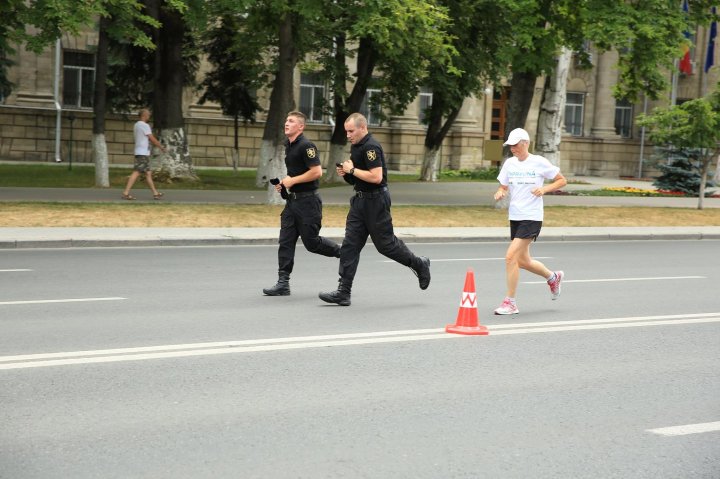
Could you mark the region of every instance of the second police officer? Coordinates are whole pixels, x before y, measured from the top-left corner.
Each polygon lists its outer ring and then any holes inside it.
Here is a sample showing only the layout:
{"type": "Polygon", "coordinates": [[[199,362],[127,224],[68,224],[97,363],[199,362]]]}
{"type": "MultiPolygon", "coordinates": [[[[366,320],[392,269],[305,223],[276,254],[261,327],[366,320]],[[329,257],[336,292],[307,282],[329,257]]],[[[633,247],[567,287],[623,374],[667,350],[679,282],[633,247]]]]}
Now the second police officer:
{"type": "Polygon", "coordinates": [[[343,162],[337,169],[338,174],[347,182],[354,186],[355,195],[350,199],[350,208],[346,222],[345,236],[341,247],[339,270],[339,285],[336,291],[319,293],[319,298],[325,302],[346,306],[351,305],[351,289],[359,262],[360,255],[369,235],[378,251],[389,258],[412,269],[419,281],[420,288],[426,290],[431,280],[429,258],[415,255],[394,233],[390,209],[391,201],[387,185],[387,169],[384,154],[381,146],[368,131],[366,118],[358,113],[352,113],[347,119],[344,125],[347,136],[351,143],[350,159],[343,162]]]}

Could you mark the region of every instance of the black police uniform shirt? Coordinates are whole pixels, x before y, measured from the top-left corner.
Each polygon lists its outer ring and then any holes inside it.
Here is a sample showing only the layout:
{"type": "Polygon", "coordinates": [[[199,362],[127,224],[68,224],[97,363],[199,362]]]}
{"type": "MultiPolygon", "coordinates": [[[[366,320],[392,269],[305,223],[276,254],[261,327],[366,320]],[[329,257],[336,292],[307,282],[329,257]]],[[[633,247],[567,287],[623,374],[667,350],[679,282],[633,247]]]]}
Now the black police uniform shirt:
{"type": "MultiPolygon", "coordinates": [[[[285,148],[285,162],[288,176],[295,177],[304,173],[314,166],[321,165],[320,160],[316,146],[303,135],[305,134],[301,134],[292,142],[286,139],[285,148]]],[[[292,192],[296,193],[316,190],[319,186],[319,180],[313,180],[315,181],[295,184],[291,189],[292,192]]]]}
{"type": "Polygon", "coordinates": [[[371,191],[387,186],[387,169],[383,150],[379,143],[368,133],[364,138],[357,143],[351,146],[350,156],[355,169],[366,170],[368,171],[378,167],[382,167],[382,180],[380,184],[370,183],[362,180],[352,175],[345,175],[344,177],[349,183],[354,184],[355,191],[371,191]]]}

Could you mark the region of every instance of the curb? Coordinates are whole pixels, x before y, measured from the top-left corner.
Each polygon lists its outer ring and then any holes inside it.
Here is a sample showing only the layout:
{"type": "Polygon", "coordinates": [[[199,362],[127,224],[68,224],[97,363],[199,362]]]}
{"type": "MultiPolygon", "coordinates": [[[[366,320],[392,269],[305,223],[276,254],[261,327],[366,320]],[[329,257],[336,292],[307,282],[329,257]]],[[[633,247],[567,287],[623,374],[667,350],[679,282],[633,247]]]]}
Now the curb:
{"type": "MultiPolygon", "coordinates": [[[[30,239],[0,240],[0,250],[43,248],[90,248],[113,247],[172,247],[262,245],[277,245],[277,238],[259,237],[255,238],[239,237],[211,238],[159,238],[116,239],[67,238],[63,239],[30,239]]],[[[644,233],[624,233],[618,231],[599,234],[543,234],[541,240],[547,242],[600,241],[643,241],[666,240],[720,240],[720,233],[693,232],[660,234],[644,233]]],[[[419,235],[397,234],[398,238],[408,243],[508,242],[510,236],[486,235],[419,235]]],[[[343,237],[329,235],[325,237],[341,243],[343,237]]]]}

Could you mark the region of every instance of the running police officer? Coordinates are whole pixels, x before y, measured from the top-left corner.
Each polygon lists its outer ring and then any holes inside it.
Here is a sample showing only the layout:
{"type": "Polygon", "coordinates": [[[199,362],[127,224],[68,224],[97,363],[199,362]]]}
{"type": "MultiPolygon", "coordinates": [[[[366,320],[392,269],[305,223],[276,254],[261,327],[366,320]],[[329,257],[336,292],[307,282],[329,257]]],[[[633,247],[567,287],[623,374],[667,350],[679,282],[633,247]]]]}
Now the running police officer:
{"type": "Polygon", "coordinates": [[[278,262],[278,281],[273,287],[263,289],[263,294],[271,296],[283,296],[290,295],[289,277],[293,269],[296,243],[299,236],[308,251],[329,257],[340,258],[340,246],[332,240],[319,236],[322,218],[322,201],[317,190],[322,172],[320,160],[316,146],[303,135],[307,116],[297,110],[287,114],[284,130],[287,140],[285,146],[285,162],[288,174],[275,187],[279,192],[284,187],[287,191],[287,202],[281,214],[281,225],[279,237],[278,262]]]}
{"type": "Polygon", "coordinates": [[[430,260],[426,257],[420,257],[411,252],[402,240],[398,239],[394,234],[390,209],[391,201],[387,185],[387,168],[382,146],[368,133],[366,117],[358,113],[352,113],[344,124],[347,136],[351,143],[350,158],[337,167],[337,172],[347,182],[354,185],[355,194],[350,201],[350,208],[346,222],[345,236],[341,247],[339,271],[339,286],[336,291],[319,293],[319,298],[326,302],[346,306],[350,305],[352,283],[359,263],[360,254],[369,236],[380,253],[397,262],[412,269],[419,280],[419,285],[422,290],[426,290],[430,282],[430,260]]]}

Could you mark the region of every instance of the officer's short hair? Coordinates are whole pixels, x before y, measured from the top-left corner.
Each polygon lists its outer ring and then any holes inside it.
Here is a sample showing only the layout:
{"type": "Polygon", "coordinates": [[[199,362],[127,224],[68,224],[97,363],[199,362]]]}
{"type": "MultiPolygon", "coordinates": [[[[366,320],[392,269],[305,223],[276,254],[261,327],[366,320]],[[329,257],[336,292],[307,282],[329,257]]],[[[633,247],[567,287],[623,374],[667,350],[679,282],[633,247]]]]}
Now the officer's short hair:
{"type": "Polygon", "coordinates": [[[287,114],[288,117],[292,116],[298,118],[303,125],[306,123],[307,117],[305,114],[299,111],[292,111],[287,114]]]}
{"type": "Polygon", "coordinates": [[[367,120],[364,115],[363,115],[359,113],[353,113],[348,116],[346,123],[349,122],[353,122],[353,124],[357,127],[367,127],[367,120]]]}

